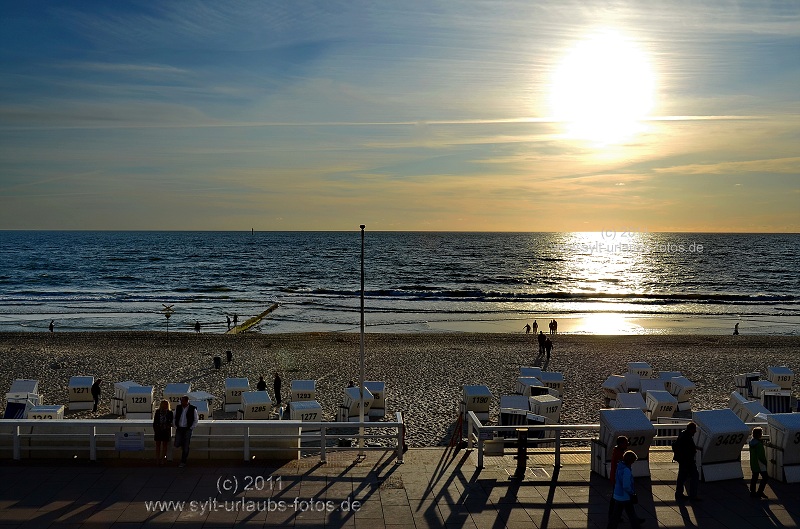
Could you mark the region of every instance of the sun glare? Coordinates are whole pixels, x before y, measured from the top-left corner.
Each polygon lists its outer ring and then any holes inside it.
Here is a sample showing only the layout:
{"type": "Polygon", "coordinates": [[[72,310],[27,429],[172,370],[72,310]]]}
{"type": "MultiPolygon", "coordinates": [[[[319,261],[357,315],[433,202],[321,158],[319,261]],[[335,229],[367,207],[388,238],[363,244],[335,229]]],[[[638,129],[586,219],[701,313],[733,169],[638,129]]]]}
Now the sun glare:
{"type": "Polygon", "coordinates": [[[594,34],[578,43],[565,57],[556,70],[552,86],[552,111],[555,118],[564,124],[568,136],[603,144],[619,143],[630,138],[642,129],[642,119],[650,114],[654,101],[655,77],[646,55],[636,43],[613,31],[602,31],[594,34]]]}

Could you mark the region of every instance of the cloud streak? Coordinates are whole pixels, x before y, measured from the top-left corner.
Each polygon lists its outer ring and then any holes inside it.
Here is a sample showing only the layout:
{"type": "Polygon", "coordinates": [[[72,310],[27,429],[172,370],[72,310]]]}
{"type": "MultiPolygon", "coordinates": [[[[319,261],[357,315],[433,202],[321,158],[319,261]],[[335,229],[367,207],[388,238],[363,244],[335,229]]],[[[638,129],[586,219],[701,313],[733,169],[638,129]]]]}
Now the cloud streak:
{"type": "Polygon", "coordinates": [[[764,216],[750,211],[748,200],[770,201],[775,230],[800,229],[800,213],[787,197],[797,198],[797,142],[800,137],[800,5],[726,0],[653,2],[582,0],[429,2],[350,1],[269,3],[249,1],[157,3],[145,2],[71,4],[46,1],[12,6],[0,24],[0,120],[0,229],[26,227],[225,229],[280,218],[281,229],[327,229],[354,225],[353,218],[394,229],[583,229],[587,222],[675,229],[683,226],[746,231],[748,218],[763,231],[764,216]],[[655,109],[634,136],[611,142],[580,140],[549,109],[555,69],[578,41],[603,28],[621,33],[649,58],[658,80],[655,109]],[[658,224],[646,222],[648,209],[658,224]],[[158,209],[159,224],[148,217],[158,209]]]}

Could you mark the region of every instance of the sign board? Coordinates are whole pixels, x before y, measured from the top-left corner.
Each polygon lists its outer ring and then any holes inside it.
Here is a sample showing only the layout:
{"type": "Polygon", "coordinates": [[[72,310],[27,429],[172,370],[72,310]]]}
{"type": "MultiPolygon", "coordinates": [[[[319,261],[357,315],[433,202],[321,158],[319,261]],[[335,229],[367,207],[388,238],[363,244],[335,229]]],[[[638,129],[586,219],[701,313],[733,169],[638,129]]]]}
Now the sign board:
{"type": "Polygon", "coordinates": [[[115,450],[120,451],[144,451],[144,440],[145,436],[144,432],[115,432],[115,450]]]}

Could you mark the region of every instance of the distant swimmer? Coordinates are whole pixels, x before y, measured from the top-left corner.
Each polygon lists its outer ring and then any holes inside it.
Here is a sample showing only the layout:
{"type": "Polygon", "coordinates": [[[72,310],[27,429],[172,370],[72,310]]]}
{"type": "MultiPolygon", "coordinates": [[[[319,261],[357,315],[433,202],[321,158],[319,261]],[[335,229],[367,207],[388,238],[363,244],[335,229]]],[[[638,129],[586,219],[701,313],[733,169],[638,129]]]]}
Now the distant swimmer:
{"type": "Polygon", "coordinates": [[[54,331],[54,320],[51,320],[50,324],[49,325],[49,330],[52,334],[54,331]]]}
{"type": "Polygon", "coordinates": [[[739,335],[739,325],[738,321],[735,325],[733,333],[733,335],[739,335]]]}

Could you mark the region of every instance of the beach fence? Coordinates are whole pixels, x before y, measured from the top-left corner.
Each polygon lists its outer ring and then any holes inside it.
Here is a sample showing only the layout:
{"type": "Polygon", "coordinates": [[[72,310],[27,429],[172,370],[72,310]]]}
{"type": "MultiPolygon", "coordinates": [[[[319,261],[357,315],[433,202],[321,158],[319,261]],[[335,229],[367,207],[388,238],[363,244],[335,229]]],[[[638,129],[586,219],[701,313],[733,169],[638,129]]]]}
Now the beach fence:
{"type": "MultiPolygon", "coordinates": [[[[393,422],[348,423],[346,427],[336,422],[316,422],[296,420],[210,420],[198,422],[192,435],[190,459],[203,460],[239,459],[244,460],[291,460],[319,453],[320,462],[325,463],[329,453],[340,451],[372,451],[395,452],[398,463],[403,463],[405,439],[405,425],[402,413],[397,412],[393,422]],[[343,446],[338,441],[345,430],[350,438],[364,439],[364,446],[343,446]]],[[[29,419],[0,421],[0,458],[7,457],[16,460],[39,458],[61,458],[98,460],[113,459],[152,459],[154,455],[154,443],[152,437],[152,422],[148,420],[77,419],[73,420],[29,419]]],[[[168,458],[172,458],[173,447],[169,443],[168,458]]]]}

